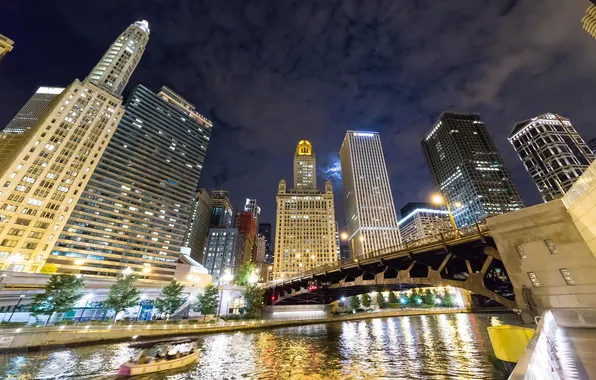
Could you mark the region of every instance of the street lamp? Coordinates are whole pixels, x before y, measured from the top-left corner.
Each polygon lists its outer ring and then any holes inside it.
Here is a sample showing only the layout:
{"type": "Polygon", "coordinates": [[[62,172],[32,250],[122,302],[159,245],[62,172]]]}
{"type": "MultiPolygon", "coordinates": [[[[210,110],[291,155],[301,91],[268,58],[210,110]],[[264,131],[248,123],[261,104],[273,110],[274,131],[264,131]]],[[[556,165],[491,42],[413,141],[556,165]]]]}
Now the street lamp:
{"type": "Polygon", "coordinates": [[[0,283],[2,283],[6,277],[7,276],[6,273],[2,273],[2,275],[0,277],[0,283]]]}
{"type": "MultiPolygon", "coordinates": [[[[441,205],[445,205],[447,209],[450,220],[451,223],[454,230],[455,231],[457,231],[457,226],[454,219],[450,203],[440,194],[434,194],[431,199],[433,204],[441,205]]],[[[462,206],[461,202],[454,202],[453,205],[456,209],[462,206]]]]}
{"type": "Polygon", "coordinates": [[[132,271],[131,267],[127,267],[127,268],[122,271],[124,272],[122,272],[124,276],[131,275],[133,273],[133,269],[132,271]]]}
{"type": "Polygon", "coordinates": [[[10,322],[16,310],[22,301],[25,297],[24,293],[19,296],[19,299],[16,305],[13,309],[11,314],[8,320],[8,324],[10,322]]]}
{"type": "Polygon", "coordinates": [[[342,232],[340,235],[340,239],[345,241],[346,240],[350,237],[349,236],[347,232],[342,232]]]}

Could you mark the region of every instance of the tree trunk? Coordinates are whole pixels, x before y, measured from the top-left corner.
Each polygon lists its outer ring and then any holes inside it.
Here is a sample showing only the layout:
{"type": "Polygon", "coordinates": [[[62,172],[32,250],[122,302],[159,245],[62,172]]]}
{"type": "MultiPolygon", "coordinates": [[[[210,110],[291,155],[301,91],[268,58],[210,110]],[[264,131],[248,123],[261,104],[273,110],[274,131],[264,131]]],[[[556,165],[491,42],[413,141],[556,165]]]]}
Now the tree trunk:
{"type": "Polygon", "coordinates": [[[49,316],[47,320],[45,321],[44,326],[44,327],[48,325],[49,322],[54,314],[54,312],[52,312],[49,316]]]}

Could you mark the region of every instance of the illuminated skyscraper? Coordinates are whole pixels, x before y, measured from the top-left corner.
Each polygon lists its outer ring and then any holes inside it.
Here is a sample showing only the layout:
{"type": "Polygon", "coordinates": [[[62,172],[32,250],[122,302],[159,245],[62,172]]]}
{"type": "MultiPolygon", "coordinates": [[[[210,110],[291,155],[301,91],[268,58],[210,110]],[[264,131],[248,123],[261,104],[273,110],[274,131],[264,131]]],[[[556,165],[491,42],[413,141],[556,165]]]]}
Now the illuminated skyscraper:
{"type": "Polygon", "coordinates": [[[148,22],[144,20],[138,21],[128,27],[109,48],[100,61],[90,73],[89,80],[93,83],[116,95],[120,95],[127,84],[142,56],[149,38],[150,32],[148,22]]]}
{"type": "Polygon", "coordinates": [[[334,203],[334,198],[331,183],[327,180],[324,193],[316,188],[316,168],[312,146],[308,141],[303,140],[299,142],[294,160],[294,169],[295,189],[287,189],[285,180],[281,180],[278,187],[276,221],[276,232],[274,262],[274,279],[287,278],[295,273],[338,260],[334,203]]]}
{"type": "Polygon", "coordinates": [[[261,209],[258,205],[256,199],[251,199],[247,198],[245,204],[244,211],[246,212],[250,212],[253,216],[254,217],[256,226],[260,225],[259,224],[259,218],[261,210],[261,209]]]}
{"type": "Polygon", "coordinates": [[[0,60],[9,52],[13,50],[14,41],[0,34],[0,60]]]}
{"type": "Polygon", "coordinates": [[[354,256],[400,245],[400,239],[398,223],[379,133],[375,132],[367,132],[347,131],[340,152],[340,157],[345,200],[347,225],[350,245],[354,256]]]}
{"type": "Polygon", "coordinates": [[[210,226],[211,208],[211,199],[208,192],[203,187],[197,191],[194,203],[193,214],[187,230],[184,246],[190,250],[190,256],[199,263],[203,263],[204,250],[210,226]]]}
{"type": "Polygon", "coordinates": [[[449,219],[448,211],[442,210],[435,205],[428,203],[407,203],[400,211],[401,217],[399,222],[401,237],[404,242],[409,242],[419,240],[430,237],[435,237],[444,232],[452,231],[453,228],[449,219]]]}
{"type": "Polygon", "coordinates": [[[193,214],[196,185],[199,180],[208,145],[212,124],[177,94],[167,87],[162,88],[158,94],[139,84],[132,92],[126,103],[126,111],[111,141],[108,145],[81,197],[48,260],[59,265],[60,272],[72,272],[101,276],[117,276],[129,267],[134,273],[143,278],[165,281],[171,280],[175,276],[176,263],[184,245],[188,223],[193,214]]]}
{"type": "MultiPolygon", "coordinates": [[[[4,270],[37,272],[42,268],[65,226],[105,151],[124,112],[120,95],[109,87],[99,86],[89,77],[82,82],[76,80],[53,99],[34,125],[23,134],[0,134],[0,234],[0,264],[4,270]]],[[[91,238],[91,232],[86,230],[83,234],[91,238]]],[[[94,213],[101,214],[103,210],[96,209],[94,213]]],[[[127,81],[119,81],[123,87],[127,81]]],[[[138,60],[142,52],[137,53],[138,60]]],[[[87,251],[93,248],[83,247],[87,251]]]]}
{"type": "Polygon", "coordinates": [[[480,116],[476,114],[462,114],[444,111],[421,143],[425,157],[432,179],[437,191],[441,192],[450,204],[461,203],[462,207],[451,210],[458,227],[470,225],[483,220],[487,217],[521,209],[524,204],[480,116]]]}
{"type": "Polygon", "coordinates": [[[23,107],[13,118],[1,133],[21,134],[35,126],[49,106],[52,100],[63,92],[65,88],[55,87],[39,87],[36,92],[23,107]]]}
{"type": "Polygon", "coordinates": [[[272,246],[273,244],[271,230],[271,223],[260,223],[258,229],[258,234],[263,236],[266,242],[265,251],[265,261],[268,265],[273,263],[273,251],[272,246]]]}
{"type": "Polygon", "coordinates": [[[553,113],[546,113],[533,118],[517,123],[511,132],[508,139],[518,154],[526,169],[532,177],[544,201],[546,202],[563,196],[588,167],[594,159],[594,154],[576,130],[568,119],[553,113]]]}
{"type": "Polygon", "coordinates": [[[228,228],[232,228],[234,223],[234,219],[233,210],[228,194],[227,190],[212,190],[211,195],[211,203],[212,207],[210,223],[211,228],[217,227],[228,228]]]}
{"type": "Polygon", "coordinates": [[[596,4],[593,4],[588,7],[585,15],[582,20],[583,27],[585,31],[589,33],[592,37],[596,38],[596,4]]]}

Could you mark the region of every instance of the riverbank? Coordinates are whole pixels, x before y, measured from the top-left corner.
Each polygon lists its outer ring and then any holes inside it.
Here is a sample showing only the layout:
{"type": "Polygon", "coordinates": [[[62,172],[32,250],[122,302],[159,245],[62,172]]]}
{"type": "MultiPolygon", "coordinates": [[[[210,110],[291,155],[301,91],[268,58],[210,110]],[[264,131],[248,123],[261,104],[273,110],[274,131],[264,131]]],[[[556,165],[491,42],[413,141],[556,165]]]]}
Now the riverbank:
{"type": "Polygon", "coordinates": [[[142,340],[166,337],[259,329],[347,321],[389,317],[444,314],[469,313],[467,309],[441,308],[433,309],[395,309],[344,315],[334,317],[316,318],[305,318],[282,320],[268,320],[203,323],[186,323],[189,321],[170,321],[163,324],[155,324],[139,323],[127,325],[120,324],[116,325],[109,324],[95,325],[36,327],[0,330],[0,350],[4,352],[13,352],[39,350],[43,348],[58,348],[100,343],[142,340]]]}

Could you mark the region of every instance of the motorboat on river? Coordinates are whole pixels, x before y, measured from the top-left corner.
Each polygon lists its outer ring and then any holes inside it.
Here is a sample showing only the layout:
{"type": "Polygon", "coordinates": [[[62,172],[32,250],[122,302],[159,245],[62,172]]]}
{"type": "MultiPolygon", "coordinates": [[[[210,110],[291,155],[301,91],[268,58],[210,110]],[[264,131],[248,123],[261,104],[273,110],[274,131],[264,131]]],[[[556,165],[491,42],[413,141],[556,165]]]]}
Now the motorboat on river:
{"type": "Polygon", "coordinates": [[[133,376],[158,372],[185,367],[195,362],[198,358],[199,352],[195,340],[188,339],[182,340],[151,342],[149,347],[143,347],[148,344],[136,345],[131,345],[133,348],[142,348],[134,360],[121,365],[119,371],[119,376],[133,376]]]}

